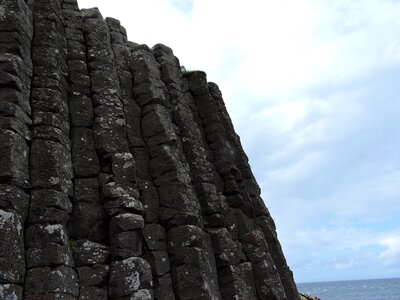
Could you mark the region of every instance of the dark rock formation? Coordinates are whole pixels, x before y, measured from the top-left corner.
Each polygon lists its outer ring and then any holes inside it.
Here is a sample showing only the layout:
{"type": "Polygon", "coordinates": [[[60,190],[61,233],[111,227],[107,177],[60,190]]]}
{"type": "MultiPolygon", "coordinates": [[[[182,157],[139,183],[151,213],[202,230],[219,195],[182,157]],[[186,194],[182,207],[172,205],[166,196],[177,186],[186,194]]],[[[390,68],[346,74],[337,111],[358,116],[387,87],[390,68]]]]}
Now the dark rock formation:
{"type": "Polygon", "coordinates": [[[208,83],[204,72],[185,72],[170,48],[159,44],[152,48],[128,42],[125,30],[116,19],[104,18],[97,9],[79,10],[76,0],[0,0],[0,299],[161,299],[165,300],[176,299],[300,299],[277,238],[274,223],[260,196],[260,191],[226,109],[217,84],[208,83]]]}

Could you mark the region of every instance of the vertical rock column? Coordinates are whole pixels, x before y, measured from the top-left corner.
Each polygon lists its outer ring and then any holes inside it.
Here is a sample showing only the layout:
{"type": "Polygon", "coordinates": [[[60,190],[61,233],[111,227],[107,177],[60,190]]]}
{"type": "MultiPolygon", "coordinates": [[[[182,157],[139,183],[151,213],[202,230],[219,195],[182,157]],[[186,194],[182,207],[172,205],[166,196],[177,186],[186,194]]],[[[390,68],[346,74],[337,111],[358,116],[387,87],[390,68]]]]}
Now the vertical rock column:
{"type": "MultiPolygon", "coordinates": [[[[173,122],[172,113],[167,90],[161,79],[159,66],[150,49],[145,46],[138,46],[132,50],[130,64],[134,80],[134,95],[142,110],[142,133],[150,153],[149,169],[160,196],[159,218],[162,225],[166,228],[169,258],[171,265],[171,273],[175,295],[177,299],[221,299],[215,274],[215,263],[211,247],[211,242],[208,235],[204,232],[199,201],[191,181],[190,172],[183,150],[179,129],[173,122]]],[[[154,257],[155,251],[150,251],[154,257]]],[[[164,267],[161,263],[157,267],[164,267]]]]}
{"type": "Polygon", "coordinates": [[[100,169],[99,182],[106,212],[111,219],[109,226],[109,237],[111,253],[111,259],[109,285],[109,297],[113,299],[128,297],[132,299],[152,299],[152,279],[150,265],[141,257],[144,221],[142,216],[143,206],[139,199],[139,194],[136,183],[135,163],[132,155],[129,151],[126,135],[126,121],[117,71],[114,65],[114,54],[110,42],[110,36],[106,22],[97,9],[83,10],[88,69],[91,81],[91,93],[94,110],[94,124],[93,128],[96,150],[100,159],[100,169]]]}
{"type": "Polygon", "coordinates": [[[260,226],[268,245],[272,257],[279,273],[286,295],[290,299],[298,299],[299,294],[296,287],[292,273],[287,264],[277,236],[274,222],[267,209],[260,195],[261,191],[252,172],[248,162],[248,159],[242,147],[239,136],[235,133],[233,125],[224,103],[221,92],[215,83],[208,83],[209,91],[214,100],[218,108],[219,116],[226,133],[231,146],[234,150],[236,163],[243,177],[243,183],[245,188],[252,200],[256,222],[260,226]]]}
{"type": "Polygon", "coordinates": [[[33,33],[32,18],[31,13],[26,3],[22,0],[0,0],[0,7],[0,294],[3,299],[22,299],[25,274],[24,227],[29,205],[29,144],[31,137],[28,126],[32,123],[30,117],[31,111],[29,101],[32,71],[31,52],[31,42],[33,33]]]}
{"type": "Polygon", "coordinates": [[[173,54],[172,50],[164,45],[158,44],[153,48],[153,52],[161,67],[162,80],[168,88],[170,99],[173,109],[175,122],[180,129],[185,155],[190,167],[191,177],[200,201],[206,231],[212,238],[213,250],[215,257],[219,280],[219,286],[223,299],[255,299],[256,295],[251,270],[249,263],[240,263],[244,255],[240,243],[233,240],[227,228],[224,215],[228,207],[225,198],[221,193],[221,179],[215,170],[214,166],[209,160],[209,150],[201,129],[201,121],[196,113],[196,106],[183,80],[179,61],[173,54]],[[250,267],[250,272],[244,271],[250,267]]]}
{"type": "Polygon", "coordinates": [[[68,52],[67,53],[69,93],[68,101],[70,116],[72,150],[71,148],[74,176],[74,191],[72,215],[68,225],[68,230],[73,248],[75,264],[78,272],[80,288],[79,293],[79,299],[108,299],[108,285],[110,252],[108,244],[108,216],[106,212],[100,195],[98,178],[100,171],[100,165],[94,142],[93,126],[94,118],[91,94],[91,83],[87,67],[86,56],[86,47],[83,32],[83,17],[75,0],[64,0],[62,7],[65,21],[65,32],[68,52]]]}
{"type": "Polygon", "coordinates": [[[73,173],[70,152],[68,107],[66,49],[64,27],[59,1],[36,0],[33,5],[34,33],[32,52],[32,59],[34,64],[31,97],[32,114],[33,118],[31,153],[30,167],[32,188],[28,221],[29,225],[26,229],[26,254],[27,270],[24,294],[26,299],[58,298],[69,299],[76,299],[78,295],[78,278],[74,268],[69,239],[65,227],[71,211],[72,181],[73,173]]]}
{"type": "Polygon", "coordinates": [[[215,168],[222,178],[224,183],[223,193],[226,197],[228,204],[230,207],[227,218],[228,227],[232,236],[237,238],[241,243],[246,254],[247,260],[251,263],[253,271],[255,284],[258,296],[262,299],[287,299],[281,281],[279,274],[273,261],[263,235],[254,222],[254,210],[251,199],[242,182],[242,175],[236,163],[235,151],[229,142],[228,136],[221,120],[216,102],[209,92],[206,76],[204,72],[191,72],[186,74],[190,90],[195,100],[198,112],[202,120],[204,133],[209,146],[213,153],[215,168]]]}
{"type": "Polygon", "coordinates": [[[142,246],[142,256],[147,260],[151,267],[154,285],[154,295],[155,299],[174,299],[174,294],[170,274],[170,264],[167,251],[166,236],[165,230],[158,223],[158,215],[159,197],[158,192],[148,171],[149,163],[149,154],[141,132],[141,109],[134,98],[133,91],[133,78],[129,66],[129,53],[130,53],[125,30],[120,24],[118,20],[107,18],[106,21],[110,32],[111,42],[114,54],[115,62],[120,84],[124,113],[126,120],[126,130],[128,145],[136,163],[136,180],[140,194],[140,200],[144,207],[144,242],[142,246]]]}

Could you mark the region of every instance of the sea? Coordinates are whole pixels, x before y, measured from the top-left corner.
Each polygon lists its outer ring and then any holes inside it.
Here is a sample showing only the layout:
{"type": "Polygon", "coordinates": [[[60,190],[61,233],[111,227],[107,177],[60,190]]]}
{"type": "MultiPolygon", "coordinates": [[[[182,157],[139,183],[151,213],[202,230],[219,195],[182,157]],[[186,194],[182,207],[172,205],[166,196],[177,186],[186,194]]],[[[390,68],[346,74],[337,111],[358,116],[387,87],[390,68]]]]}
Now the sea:
{"type": "Polygon", "coordinates": [[[400,300],[400,278],[394,279],[385,279],[363,280],[341,281],[309,283],[301,283],[297,284],[299,292],[306,293],[318,297],[322,300],[396,300],[400,300]]]}

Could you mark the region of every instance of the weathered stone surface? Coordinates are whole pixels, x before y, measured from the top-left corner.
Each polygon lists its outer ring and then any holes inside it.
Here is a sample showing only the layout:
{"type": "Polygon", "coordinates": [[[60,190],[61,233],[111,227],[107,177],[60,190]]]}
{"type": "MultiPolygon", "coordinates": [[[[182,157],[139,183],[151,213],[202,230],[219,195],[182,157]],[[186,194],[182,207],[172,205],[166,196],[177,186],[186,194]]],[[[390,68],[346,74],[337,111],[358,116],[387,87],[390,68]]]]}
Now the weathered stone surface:
{"type": "Polygon", "coordinates": [[[172,116],[164,106],[158,105],[153,105],[144,116],[142,120],[142,132],[145,139],[147,139],[147,145],[157,145],[174,141],[177,139],[175,129],[172,125],[172,116]]]}
{"type": "Polygon", "coordinates": [[[131,153],[129,152],[127,153],[117,153],[112,156],[111,161],[112,167],[112,171],[114,175],[118,181],[123,181],[136,182],[136,169],[135,162],[131,153]]]}
{"type": "Polygon", "coordinates": [[[7,211],[15,211],[17,215],[21,216],[21,221],[24,222],[26,218],[28,212],[29,204],[29,196],[24,192],[20,189],[11,185],[6,185],[0,184],[0,209],[7,211]]]}
{"type": "Polygon", "coordinates": [[[107,231],[107,214],[102,204],[98,203],[90,202],[83,202],[83,201],[73,205],[72,213],[68,225],[68,231],[72,238],[77,239],[83,239],[87,238],[93,241],[102,241],[106,240],[108,236],[107,231]]]}
{"type": "Polygon", "coordinates": [[[74,258],[76,265],[81,266],[88,265],[101,264],[105,264],[109,261],[109,257],[110,253],[109,248],[101,244],[95,243],[88,240],[81,240],[77,241],[75,246],[73,246],[74,252],[74,258]]]}
{"type": "Polygon", "coordinates": [[[24,294],[25,292],[25,299],[41,299],[45,298],[54,299],[70,299],[73,297],[77,297],[79,293],[78,282],[78,276],[72,268],[61,266],[53,269],[49,267],[41,268],[34,268],[27,271],[25,287],[24,294]]]}
{"type": "Polygon", "coordinates": [[[70,201],[68,197],[65,193],[61,192],[51,189],[43,189],[39,190],[31,191],[31,200],[30,204],[28,221],[31,223],[43,223],[58,224],[62,224],[66,223],[72,210],[72,206],[70,201]]]}
{"type": "Polygon", "coordinates": [[[81,285],[86,286],[103,286],[108,282],[109,270],[110,269],[109,265],[96,264],[92,266],[86,266],[78,267],[77,270],[79,277],[79,281],[81,285]]]}
{"type": "Polygon", "coordinates": [[[179,226],[169,230],[167,237],[168,243],[168,250],[171,260],[171,274],[173,281],[174,289],[181,299],[195,299],[199,298],[212,299],[221,299],[220,292],[218,288],[218,282],[214,258],[212,254],[211,242],[207,234],[201,228],[191,225],[179,226]]]}
{"type": "Polygon", "coordinates": [[[22,137],[27,140],[31,140],[31,133],[27,125],[25,124],[20,120],[15,118],[9,117],[1,117],[0,120],[0,129],[5,129],[13,131],[18,134],[22,137]]]}
{"type": "Polygon", "coordinates": [[[74,200],[77,202],[90,202],[97,203],[101,202],[100,197],[99,186],[100,188],[99,181],[97,178],[82,178],[80,179],[75,179],[74,182],[74,200]]]}
{"type": "Polygon", "coordinates": [[[22,222],[17,214],[9,211],[0,210],[0,283],[13,283],[17,284],[23,282],[25,273],[25,264],[23,256],[24,254],[23,231],[22,222]]]}
{"type": "Polygon", "coordinates": [[[155,299],[175,300],[173,299],[175,299],[174,290],[173,292],[172,282],[170,274],[166,274],[164,275],[159,277],[155,277],[154,280],[154,285],[155,299]]]}
{"type": "Polygon", "coordinates": [[[71,123],[72,126],[76,127],[80,126],[81,127],[88,127],[92,125],[94,119],[92,103],[91,99],[85,96],[74,96],[69,98],[69,108],[71,123]]]}
{"type": "Polygon", "coordinates": [[[103,18],[98,8],[79,10],[77,0],[50,1],[44,0],[0,0],[0,298],[36,300],[147,299],[254,299],[297,300],[298,296],[292,273],[288,267],[277,237],[275,225],[260,195],[260,190],[216,84],[207,82],[206,74],[200,71],[186,72],[170,47],[158,44],[151,48],[128,41],[126,31],[117,19],[103,18]]]}
{"type": "Polygon", "coordinates": [[[60,143],[48,140],[35,140],[32,142],[31,153],[31,165],[32,187],[37,188],[52,188],[66,193],[72,196],[72,180],[73,175],[70,151],[60,143]]]}
{"type": "Polygon", "coordinates": [[[93,286],[81,286],[78,300],[88,300],[92,299],[101,300],[105,300],[109,299],[108,296],[108,292],[106,288],[100,288],[93,286]]]}
{"type": "Polygon", "coordinates": [[[137,230],[143,229],[144,225],[144,221],[142,216],[134,214],[126,213],[124,214],[120,214],[112,218],[110,225],[110,235],[118,234],[119,233],[128,231],[137,230]]]}
{"type": "Polygon", "coordinates": [[[6,300],[22,300],[23,298],[23,289],[21,286],[10,284],[0,284],[0,298],[6,300]]]}
{"type": "Polygon", "coordinates": [[[145,223],[154,223],[158,222],[159,206],[159,197],[158,192],[151,181],[140,180],[138,182],[138,186],[140,194],[140,200],[143,204],[145,209],[144,213],[145,223]]]}
{"type": "Polygon", "coordinates": [[[178,183],[173,183],[160,187],[159,191],[160,197],[160,205],[162,209],[160,212],[160,219],[162,219],[177,225],[188,224],[199,224],[202,222],[199,220],[200,212],[200,208],[197,199],[196,195],[190,185],[178,183]]]}
{"type": "Polygon", "coordinates": [[[24,139],[18,134],[12,131],[8,130],[0,129],[0,181],[4,182],[12,179],[25,180],[29,180],[29,172],[28,161],[29,149],[24,139]]]}
{"type": "Polygon", "coordinates": [[[151,270],[149,265],[144,259],[136,257],[132,257],[121,261],[116,261],[111,264],[110,274],[110,278],[109,295],[112,297],[119,297],[131,295],[138,291],[140,289],[147,289],[153,287],[151,270]]]}
{"type": "Polygon", "coordinates": [[[149,224],[145,226],[144,231],[144,238],[147,248],[152,251],[157,250],[165,250],[167,249],[166,238],[166,234],[165,230],[161,225],[157,224],[149,224]]]}
{"type": "Polygon", "coordinates": [[[72,159],[74,171],[75,176],[80,177],[93,177],[97,176],[100,171],[99,159],[95,150],[95,146],[94,142],[93,131],[90,129],[79,127],[72,129],[72,159]]]}

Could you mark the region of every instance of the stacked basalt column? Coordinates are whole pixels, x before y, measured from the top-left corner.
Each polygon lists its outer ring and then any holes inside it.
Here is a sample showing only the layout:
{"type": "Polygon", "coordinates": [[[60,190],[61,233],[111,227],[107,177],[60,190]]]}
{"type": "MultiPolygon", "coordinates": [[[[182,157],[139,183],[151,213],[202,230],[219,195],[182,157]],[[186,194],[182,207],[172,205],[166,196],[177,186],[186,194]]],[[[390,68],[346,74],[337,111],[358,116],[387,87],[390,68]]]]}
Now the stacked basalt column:
{"type": "MultiPolygon", "coordinates": [[[[150,153],[149,170],[159,193],[159,216],[160,222],[167,231],[167,239],[172,281],[176,299],[220,299],[221,297],[218,287],[214,257],[212,253],[211,240],[204,231],[200,203],[191,179],[189,167],[184,152],[179,128],[173,123],[173,113],[168,91],[161,79],[159,65],[150,49],[145,46],[139,46],[132,49],[130,65],[132,70],[134,81],[134,96],[142,110],[142,133],[150,153]]],[[[155,251],[150,251],[151,255],[155,256],[155,251]]]]}
{"type": "Polygon", "coordinates": [[[2,299],[22,299],[26,268],[25,262],[24,237],[24,225],[28,211],[29,203],[29,145],[31,137],[29,126],[31,122],[31,110],[29,102],[32,71],[31,52],[31,40],[33,35],[32,18],[28,5],[22,1],[2,1],[0,3],[0,294],[2,299]]]}
{"type": "Polygon", "coordinates": [[[87,62],[91,83],[91,93],[94,110],[94,122],[93,126],[95,145],[100,161],[100,168],[99,183],[105,209],[110,219],[109,228],[109,238],[111,254],[110,274],[108,294],[110,298],[115,299],[125,297],[132,297],[129,299],[152,299],[152,277],[150,267],[146,260],[141,258],[144,221],[142,216],[143,206],[139,199],[139,194],[136,183],[136,170],[132,154],[129,152],[126,134],[126,123],[119,79],[117,71],[114,65],[114,54],[111,44],[109,31],[106,22],[97,9],[84,10],[84,30],[87,49],[87,62]]]}
{"type": "Polygon", "coordinates": [[[256,299],[256,295],[250,263],[245,262],[240,242],[233,240],[226,226],[225,217],[228,206],[225,198],[222,194],[223,183],[210,160],[211,154],[202,131],[202,126],[194,101],[182,76],[180,63],[170,48],[159,44],[153,48],[154,55],[160,64],[162,79],[168,89],[174,113],[174,120],[180,129],[185,155],[190,167],[191,178],[200,201],[205,229],[212,239],[213,251],[218,272],[219,286],[223,299],[256,299]]]}
{"type": "Polygon", "coordinates": [[[94,118],[91,94],[91,83],[88,70],[86,55],[87,51],[83,31],[83,17],[75,0],[65,0],[62,5],[65,24],[65,32],[68,51],[67,55],[69,90],[69,97],[68,101],[70,114],[71,138],[72,146],[71,150],[74,175],[74,192],[72,214],[68,226],[68,231],[71,241],[75,263],[79,278],[79,299],[108,299],[108,287],[110,255],[108,236],[108,217],[100,196],[99,185],[100,163],[95,147],[93,130],[94,118]]]}
{"type": "MultiPolygon", "coordinates": [[[[216,170],[220,175],[224,182],[223,192],[230,207],[226,220],[232,237],[240,241],[244,251],[253,271],[254,281],[258,296],[264,299],[286,299],[287,297],[279,274],[272,258],[264,236],[261,230],[254,221],[255,216],[253,202],[243,183],[243,178],[236,161],[235,148],[231,145],[223,122],[222,122],[217,103],[210,93],[205,72],[190,72],[186,74],[190,91],[195,100],[199,115],[202,121],[204,133],[208,144],[213,153],[213,158],[216,170]]],[[[265,208],[260,214],[267,213],[265,208]]]]}
{"type": "Polygon", "coordinates": [[[141,109],[134,98],[133,91],[133,78],[129,66],[130,45],[128,43],[125,29],[120,25],[119,21],[111,18],[106,19],[110,34],[112,47],[114,52],[114,59],[120,83],[121,93],[126,123],[126,130],[128,145],[136,164],[136,180],[140,193],[140,200],[144,207],[144,242],[137,245],[142,247],[142,256],[147,260],[151,267],[154,285],[154,299],[175,299],[170,274],[170,264],[167,251],[166,236],[164,228],[158,224],[158,217],[159,197],[158,192],[148,171],[149,165],[149,153],[141,132],[141,109]]]}
{"type": "Polygon", "coordinates": [[[32,43],[33,76],[32,81],[31,98],[32,114],[33,118],[30,168],[31,176],[31,192],[29,216],[26,231],[26,258],[27,270],[24,294],[24,299],[40,299],[48,297],[62,297],[66,299],[75,299],[78,295],[78,277],[75,270],[66,227],[71,209],[71,200],[73,189],[72,180],[73,176],[70,152],[68,98],[68,94],[65,34],[60,1],[37,1],[33,3],[34,36],[32,43]]]}
{"type": "Polygon", "coordinates": [[[243,184],[251,199],[254,210],[255,220],[263,233],[275,265],[279,273],[286,295],[290,299],[296,299],[298,293],[296,285],[295,285],[292,272],[287,265],[283,252],[276,234],[276,229],[275,224],[266,207],[260,195],[261,191],[252,172],[246,155],[242,147],[239,136],[235,133],[233,125],[223,100],[221,91],[216,84],[211,82],[208,84],[210,93],[216,103],[221,121],[226,133],[231,146],[234,150],[236,163],[243,178],[243,184]]]}

